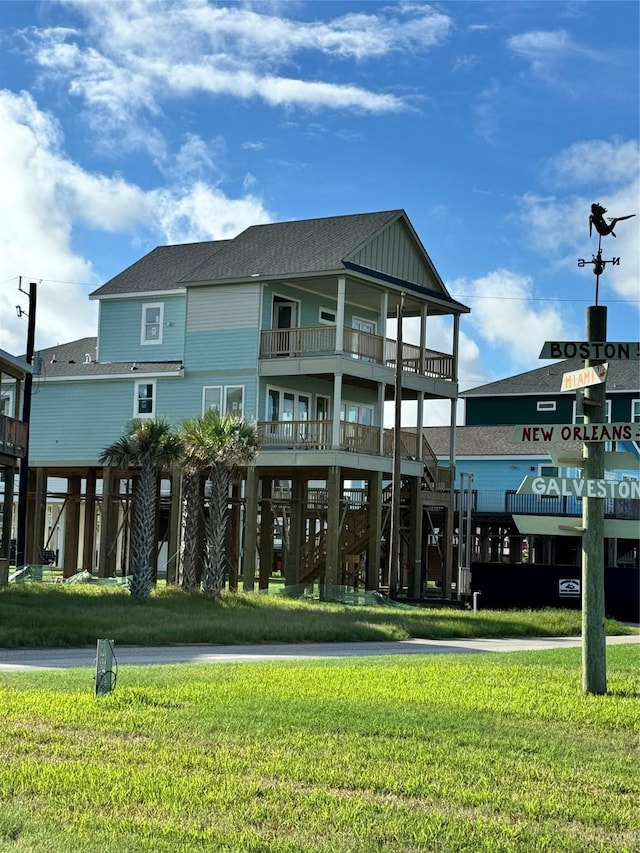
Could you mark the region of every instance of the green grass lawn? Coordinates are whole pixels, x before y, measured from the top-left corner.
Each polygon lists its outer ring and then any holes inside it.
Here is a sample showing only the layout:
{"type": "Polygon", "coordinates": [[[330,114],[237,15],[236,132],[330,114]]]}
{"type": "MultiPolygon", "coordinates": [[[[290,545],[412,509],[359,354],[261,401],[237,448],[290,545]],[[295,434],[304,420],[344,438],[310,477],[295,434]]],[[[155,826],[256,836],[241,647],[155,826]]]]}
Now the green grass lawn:
{"type": "Polygon", "coordinates": [[[609,695],[596,697],[581,694],[580,649],[489,655],[361,658],[324,661],[121,668],[115,693],[95,699],[91,671],[85,670],[0,674],[0,851],[59,853],[121,853],[125,851],[286,851],[290,853],[370,853],[374,851],[432,851],[436,853],[603,851],[640,850],[640,767],[638,749],[640,726],[640,678],[637,646],[618,646],[608,649],[609,695]]]}
{"type": "MultiPolygon", "coordinates": [[[[57,647],[95,645],[96,637],[110,637],[120,644],[155,645],[173,643],[199,643],[232,644],[271,642],[366,641],[406,639],[410,638],[439,639],[473,637],[560,636],[581,634],[581,616],[578,610],[511,611],[480,610],[476,615],[469,610],[342,605],[291,599],[276,595],[245,594],[227,595],[214,599],[173,588],[158,589],[148,601],[134,600],[124,588],[33,584],[19,584],[0,589],[0,648],[33,647],[57,647]]],[[[624,626],[610,619],[606,627],[609,634],[625,632],[624,626]]]]}

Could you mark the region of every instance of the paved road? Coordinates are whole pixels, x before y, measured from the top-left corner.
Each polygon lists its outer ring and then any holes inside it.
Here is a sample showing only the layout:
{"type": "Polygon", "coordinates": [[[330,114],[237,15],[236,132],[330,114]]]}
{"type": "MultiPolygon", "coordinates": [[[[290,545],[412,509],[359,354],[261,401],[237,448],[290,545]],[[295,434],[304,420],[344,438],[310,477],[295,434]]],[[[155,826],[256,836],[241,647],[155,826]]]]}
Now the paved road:
{"type": "MultiPolygon", "coordinates": [[[[214,646],[210,645],[180,645],[155,647],[115,646],[115,652],[119,666],[184,663],[231,663],[273,660],[292,660],[409,654],[421,655],[464,653],[503,652],[526,650],[540,650],[581,646],[580,637],[543,638],[535,637],[511,639],[412,640],[384,642],[214,646]]],[[[95,666],[95,648],[70,648],[60,649],[0,650],[0,672],[95,666]]],[[[640,662],[640,635],[607,637],[607,644],[637,643],[640,662]]]]}

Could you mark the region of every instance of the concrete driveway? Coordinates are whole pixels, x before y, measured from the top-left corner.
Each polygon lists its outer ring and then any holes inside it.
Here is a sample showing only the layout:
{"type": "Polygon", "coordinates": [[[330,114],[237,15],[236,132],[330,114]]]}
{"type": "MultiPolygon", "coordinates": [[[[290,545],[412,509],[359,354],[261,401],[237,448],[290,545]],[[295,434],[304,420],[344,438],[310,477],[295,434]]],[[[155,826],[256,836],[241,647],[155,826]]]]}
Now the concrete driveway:
{"type": "MultiPolygon", "coordinates": [[[[422,655],[520,651],[575,647],[581,645],[581,637],[542,638],[541,637],[507,639],[412,640],[383,642],[243,645],[227,646],[201,645],[180,645],[153,647],[113,646],[119,666],[186,663],[210,664],[286,660],[324,659],[358,656],[405,655],[422,655]]],[[[0,672],[36,670],[77,667],[95,667],[96,649],[91,647],[60,649],[0,649],[0,672]]],[[[640,635],[608,636],[606,644],[637,643],[640,663],[640,635]]]]}

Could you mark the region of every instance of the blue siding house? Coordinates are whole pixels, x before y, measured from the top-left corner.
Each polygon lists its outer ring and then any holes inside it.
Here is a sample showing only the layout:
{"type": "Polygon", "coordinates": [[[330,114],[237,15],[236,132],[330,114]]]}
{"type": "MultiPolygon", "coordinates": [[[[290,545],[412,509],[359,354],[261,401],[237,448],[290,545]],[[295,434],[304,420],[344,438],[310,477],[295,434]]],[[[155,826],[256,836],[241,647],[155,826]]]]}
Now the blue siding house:
{"type": "MultiPolygon", "coordinates": [[[[67,575],[81,568],[113,575],[126,550],[122,519],[135,491],[129,475],[115,476],[98,466],[100,451],[119,436],[130,418],[165,416],[177,427],[184,418],[213,410],[256,421],[262,449],[230,499],[235,513],[229,577],[232,587],[242,573],[245,588],[265,587],[274,564],[280,563],[288,583],[350,584],[378,588],[385,583],[389,490],[394,445],[400,447],[403,503],[402,559],[405,570],[400,584],[408,595],[419,596],[426,586],[428,569],[423,540],[423,517],[437,506],[452,524],[452,465],[439,463],[423,434],[423,414],[430,401],[449,400],[453,414],[457,397],[459,317],[469,309],[451,297],[404,211],[387,211],[254,226],[230,240],[158,247],[96,290],[90,297],[100,303],[97,336],[39,351],[41,369],[35,380],[30,450],[33,502],[43,502],[53,477],[66,481],[66,512],[64,568],[67,575]],[[400,374],[401,399],[417,401],[416,424],[397,437],[383,426],[384,403],[395,399],[396,374],[400,374]],[[420,343],[413,345],[387,337],[387,320],[396,317],[401,305],[402,316],[420,318],[420,343]],[[450,317],[450,344],[445,353],[429,347],[430,318],[450,317]]],[[[167,471],[159,530],[165,549],[168,580],[179,580],[180,476],[167,471]]],[[[33,553],[44,543],[40,520],[31,529],[30,547],[33,553]]],[[[452,572],[449,547],[446,572],[452,572]]]]}

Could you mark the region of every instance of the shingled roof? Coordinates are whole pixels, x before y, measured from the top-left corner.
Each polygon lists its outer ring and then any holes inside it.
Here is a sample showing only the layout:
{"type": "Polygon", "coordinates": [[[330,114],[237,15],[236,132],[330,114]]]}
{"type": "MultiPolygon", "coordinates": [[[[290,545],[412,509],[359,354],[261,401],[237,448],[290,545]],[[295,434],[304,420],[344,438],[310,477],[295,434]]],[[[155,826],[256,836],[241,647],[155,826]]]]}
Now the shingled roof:
{"type": "Polygon", "coordinates": [[[97,337],[86,337],[74,341],[37,351],[34,361],[34,373],[37,377],[50,379],[98,376],[121,376],[131,373],[132,377],[136,375],[167,373],[176,373],[183,367],[180,361],[160,362],[99,362],[95,361],[97,341],[97,337]]]}
{"type": "Polygon", "coordinates": [[[405,214],[401,209],[380,212],[337,216],[251,226],[226,245],[224,249],[182,277],[183,282],[192,282],[242,278],[254,276],[281,276],[342,270],[347,257],[385,226],[405,214]]]}
{"type": "MultiPolygon", "coordinates": [[[[560,393],[562,376],[566,372],[578,370],[584,366],[584,359],[575,358],[553,363],[536,369],[499,380],[461,392],[460,397],[468,397],[522,395],[534,395],[540,393],[560,393]]],[[[626,360],[613,360],[608,362],[607,385],[607,393],[637,391],[640,387],[640,370],[638,361],[626,360]]]]}
{"type": "Polygon", "coordinates": [[[180,281],[183,276],[217,253],[230,241],[220,240],[157,247],[89,295],[91,299],[136,293],[152,293],[185,288],[180,281]]]}
{"type": "MultiPolygon", "coordinates": [[[[548,449],[535,447],[527,443],[511,443],[511,436],[514,428],[511,424],[507,426],[497,425],[479,425],[475,426],[456,426],[456,458],[473,457],[518,456],[541,456],[548,457],[548,449]]],[[[450,428],[446,426],[424,427],[424,434],[436,456],[441,459],[448,459],[450,448],[450,428]]],[[[578,442],[565,442],[565,447],[583,447],[578,442]]]]}

